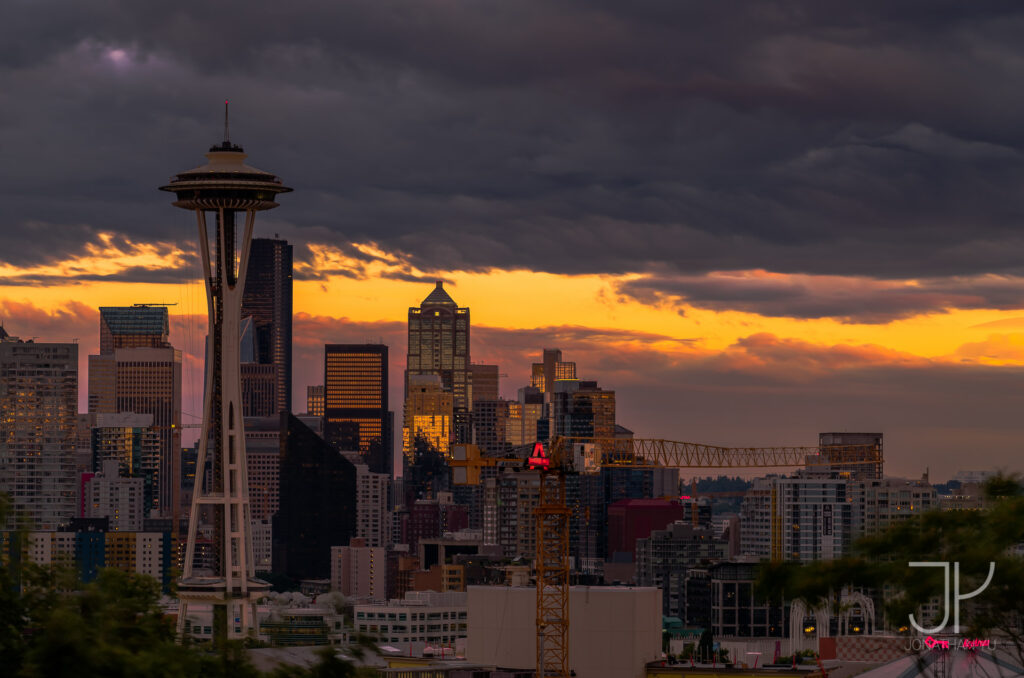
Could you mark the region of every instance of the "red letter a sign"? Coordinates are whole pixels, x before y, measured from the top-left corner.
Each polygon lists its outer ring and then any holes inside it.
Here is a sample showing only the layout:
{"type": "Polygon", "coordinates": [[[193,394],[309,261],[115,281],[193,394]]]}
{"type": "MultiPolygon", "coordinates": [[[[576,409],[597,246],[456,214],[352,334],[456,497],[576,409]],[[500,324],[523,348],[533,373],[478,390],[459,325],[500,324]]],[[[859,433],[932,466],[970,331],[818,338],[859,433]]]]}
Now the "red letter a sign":
{"type": "Polygon", "coordinates": [[[531,456],[528,460],[528,465],[531,470],[545,470],[549,468],[549,460],[546,454],[542,442],[536,442],[531,456]]]}

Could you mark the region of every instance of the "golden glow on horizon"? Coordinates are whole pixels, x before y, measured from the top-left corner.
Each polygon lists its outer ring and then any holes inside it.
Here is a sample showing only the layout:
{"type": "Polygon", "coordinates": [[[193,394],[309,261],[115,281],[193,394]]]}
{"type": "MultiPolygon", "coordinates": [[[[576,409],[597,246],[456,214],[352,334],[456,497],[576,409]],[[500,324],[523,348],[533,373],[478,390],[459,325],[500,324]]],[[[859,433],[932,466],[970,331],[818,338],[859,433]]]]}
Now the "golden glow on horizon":
{"type": "Polygon", "coordinates": [[[115,242],[115,235],[110,233],[99,233],[97,242],[87,243],[84,247],[84,253],[59,262],[23,267],[7,264],[0,264],[0,275],[6,280],[85,276],[111,276],[133,269],[159,270],[176,268],[185,265],[187,253],[169,242],[141,243],[125,240],[121,243],[115,242]]]}
{"type": "MultiPolygon", "coordinates": [[[[403,255],[386,252],[374,244],[350,244],[346,254],[336,247],[312,246],[313,263],[296,263],[294,312],[362,322],[405,322],[408,307],[417,306],[431,292],[434,277],[448,281],[446,288],[457,304],[471,308],[473,326],[515,329],[578,327],[609,332],[605,340],[609,346],[639,345],[677,354],[711,354],[724,351],[743,338],[763,333],[820,346],[874,346],[896,363],[901,354],[942,362],[967,362],[990,365],[1024,365],[1024,310],[952,310],[947,313],[932,313],[880,324],[853,324],[831,319],[774,318],[738,311],[716,311],[684,305],[681,313],[673,306],[641,303],[618,295],[617,286],[642,275],[565,275],[517,270],[423,272],[410,265],[403,255]],[[314,271],[328,271],[322,279],[308,279],[314,271]],[[342,269],[357,277],[341,275],[342,269]]],[[[135,283],[74,279],[79,275],[111,275],[137,268],[155,270],[187,266],[188,253],[171,244],[118,241],[110,234],[101,234],[99,242],[89,245],[82,254],[65,261],[30,267],[0,266],[6,280],[21,282],[34,277],[69,278],[68,282],[36,286],[0,283],[0,300],[30,304],[50,314],[74,300],[92,308],[146,302],[173,302],[172,315],[206,315],[205,291],[199,279],[184,283],[135,283]]]]}

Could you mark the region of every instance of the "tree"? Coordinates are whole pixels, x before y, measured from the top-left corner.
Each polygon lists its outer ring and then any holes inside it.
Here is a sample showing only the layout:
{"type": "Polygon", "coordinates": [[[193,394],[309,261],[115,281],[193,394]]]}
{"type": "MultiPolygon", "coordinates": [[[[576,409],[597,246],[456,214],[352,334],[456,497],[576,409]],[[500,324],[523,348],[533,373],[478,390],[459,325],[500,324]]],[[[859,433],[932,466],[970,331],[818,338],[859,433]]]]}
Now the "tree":
{"type": "MultiPolygon", "coordinates": [[[[230,642],[218,653],[208,644],[177,644],[173,624],[160,606],[160,583],[148,576],[109,568],[101,569],[96,580],[84,586],[75,579],[75,568],[41,567],[21,562],[23,533],[9,533],[0,564],[0,664],[2,675],[20,678],[126,678],[143,675],[152,678],[255,678],[261,675],[249,662],[243,642],[230,642]]],[[[370,674],[326,647],[317,664],[310,668],[290,667],[274,673],[282,678],[356,678],[370,674]]],[[[357,659],[374,650],[372,643],[357,639],[355,645],[345,650],[357,659]]],[[[4,518],[5,500],[0,494],[0,523],[4,518]]]]}

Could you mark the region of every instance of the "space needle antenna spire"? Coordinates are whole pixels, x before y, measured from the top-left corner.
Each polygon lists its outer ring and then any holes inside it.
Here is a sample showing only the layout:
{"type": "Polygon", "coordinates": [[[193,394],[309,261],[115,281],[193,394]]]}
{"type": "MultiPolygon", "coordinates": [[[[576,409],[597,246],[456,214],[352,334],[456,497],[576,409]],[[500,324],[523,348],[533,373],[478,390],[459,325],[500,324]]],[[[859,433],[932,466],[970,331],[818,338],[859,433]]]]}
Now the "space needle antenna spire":
{"type": "Polygon", "coordinates": [[[225,105],[224,116],[224,139],[225,143],[230,143],[229,130],[229,102],[226,98],[224,104],[225,105]]]}

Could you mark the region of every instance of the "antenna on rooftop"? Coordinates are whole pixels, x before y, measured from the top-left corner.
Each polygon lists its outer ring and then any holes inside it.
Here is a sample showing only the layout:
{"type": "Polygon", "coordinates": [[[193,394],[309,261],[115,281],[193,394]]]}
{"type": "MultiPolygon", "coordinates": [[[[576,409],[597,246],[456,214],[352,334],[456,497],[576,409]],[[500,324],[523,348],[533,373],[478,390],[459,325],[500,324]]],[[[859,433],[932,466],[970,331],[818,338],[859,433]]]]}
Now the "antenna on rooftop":
{"type": "Polygon", "coordinates": [[[229,101],[226,99],[224,103],[225,107],[224,116],[224,139],[225,143],[229,143],[230,140],[229,135],[229,101]]]}

